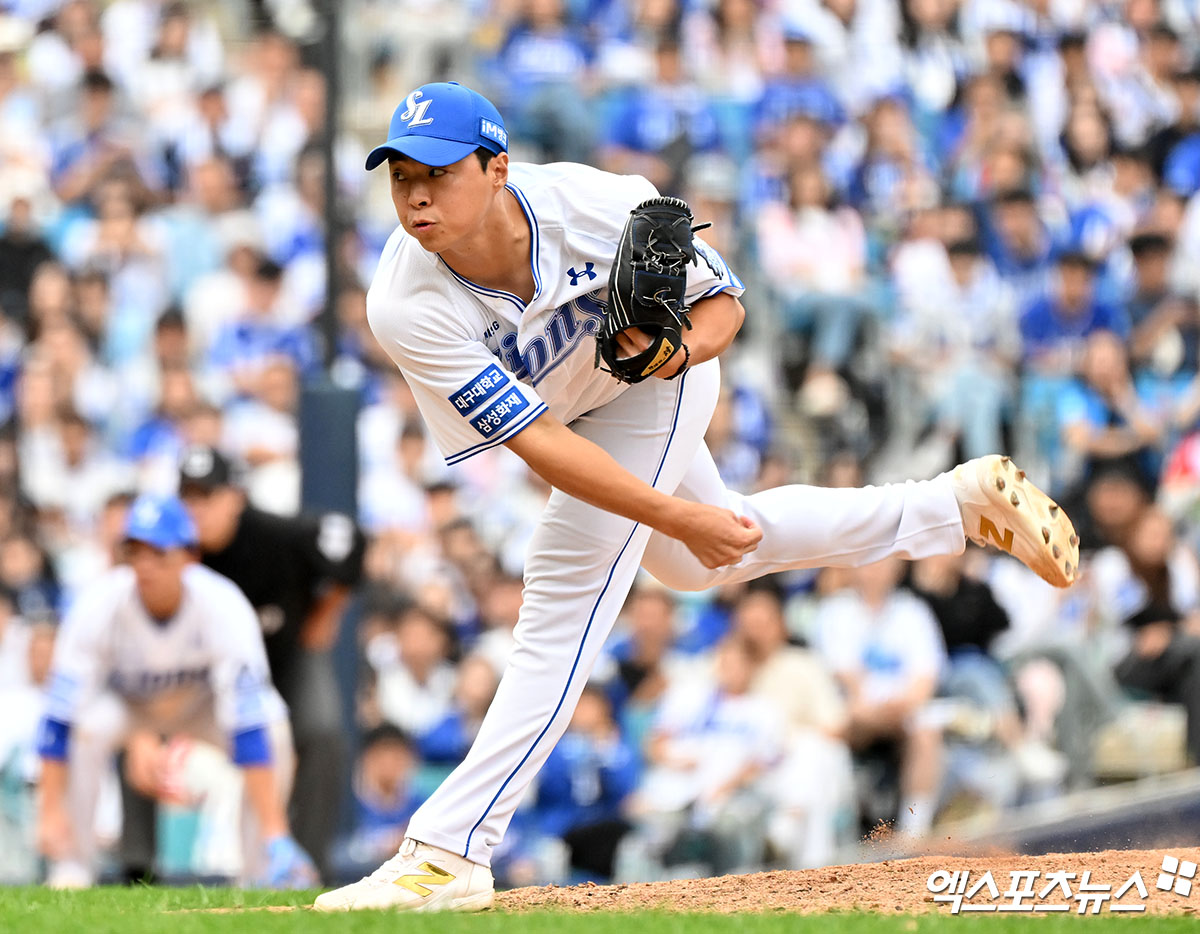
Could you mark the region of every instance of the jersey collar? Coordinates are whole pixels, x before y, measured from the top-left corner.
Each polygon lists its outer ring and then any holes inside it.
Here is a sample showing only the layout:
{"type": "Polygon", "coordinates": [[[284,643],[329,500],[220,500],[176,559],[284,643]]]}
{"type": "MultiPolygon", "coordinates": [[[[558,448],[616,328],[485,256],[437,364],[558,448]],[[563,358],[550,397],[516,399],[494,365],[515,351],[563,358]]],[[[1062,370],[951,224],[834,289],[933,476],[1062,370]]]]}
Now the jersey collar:
{"type": "MultiPolygon", "coordinates": [[[[523,191],[510,181],[505,186],[515,197],[527,220],[531,232],[530,249],[530,267],[535,286],[535,292],[529,304],[534,304],[542,292],[542,279],[540,273],[540,231],[536,216],[523,191]]],[[[438,254],[438,262],[459,282],[476,293],[490,297],[503,299],[513,304],[519,312],[523,312],[529,307],[518,296],[508,291],[482,286],[468,279],[457,272],[438,254]]]]}

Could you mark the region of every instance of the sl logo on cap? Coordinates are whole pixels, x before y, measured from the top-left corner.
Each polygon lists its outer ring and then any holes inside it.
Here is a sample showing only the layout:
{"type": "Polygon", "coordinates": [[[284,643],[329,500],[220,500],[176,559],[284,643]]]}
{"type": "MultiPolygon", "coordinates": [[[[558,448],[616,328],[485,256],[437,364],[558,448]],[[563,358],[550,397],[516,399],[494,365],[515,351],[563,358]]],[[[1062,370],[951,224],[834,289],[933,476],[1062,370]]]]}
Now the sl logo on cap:
{"type": "Polygon", "coordinates": [[[401,114],[400,119],[408,122],[409,128],[430,124],[434,121],[432,117],[426,119],[425,115],[432,102],[428,99],[418,102],[418,100],[424,96],[420,90],[415,90],[406,97],[406,110],[401,114]]]}

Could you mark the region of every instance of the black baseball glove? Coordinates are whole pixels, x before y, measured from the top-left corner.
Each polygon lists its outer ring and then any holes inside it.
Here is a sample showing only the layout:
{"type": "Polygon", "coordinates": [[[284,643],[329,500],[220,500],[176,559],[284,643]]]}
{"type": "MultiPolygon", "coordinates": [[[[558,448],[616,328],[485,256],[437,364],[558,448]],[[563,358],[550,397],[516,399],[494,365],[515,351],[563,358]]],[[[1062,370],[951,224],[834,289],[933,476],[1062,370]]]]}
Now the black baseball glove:
{"type": "Polygon", "coordinates": [[[675,375],[681,374],[686,366],[687,349],[682,340],[682,329],[691,327],[685,297],[687,264],[697,262],[691,234],[710,225],[692,226],[693,216],[686,202],[674,197],[658,197],[642,202],[632,211],[623,230],[609,277],[609,301],[606,315],[597,335],[596,366],[624,382],[637,383],[651,376],[683,349],[686,359],[675,375]],[[621,357],[616,335],[629,328],[638,328],[651,339],[650,347],[633,356],[621,357]]]}

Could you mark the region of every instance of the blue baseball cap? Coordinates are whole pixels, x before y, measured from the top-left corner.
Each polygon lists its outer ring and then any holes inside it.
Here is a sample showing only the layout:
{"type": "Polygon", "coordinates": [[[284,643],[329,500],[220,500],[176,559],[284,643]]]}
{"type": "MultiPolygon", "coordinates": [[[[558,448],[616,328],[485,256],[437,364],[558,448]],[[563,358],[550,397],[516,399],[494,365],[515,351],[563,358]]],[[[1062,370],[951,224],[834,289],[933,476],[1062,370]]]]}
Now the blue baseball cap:
{"type": "Polygon", "coordinates": [[[507,151],[508,135],[499,112],[491,102],[478,93],[455,82],[426,84],[408,94],[394,112],[390,122],[388,140],[371,151],[366,160],[366,169],[370,171],[391,157],[404,156],[429,166],[445,166],[461,160],[481,146],[495,153],[507,151]]]}
{"type": "Polygon", "coordinates": [[[181,500],[174,496],[158,496],[143,494],[131,504],[125,521],[124,540],[142,542],[163,550],[194,545],[197,537],[194,524],[181,500]]]}

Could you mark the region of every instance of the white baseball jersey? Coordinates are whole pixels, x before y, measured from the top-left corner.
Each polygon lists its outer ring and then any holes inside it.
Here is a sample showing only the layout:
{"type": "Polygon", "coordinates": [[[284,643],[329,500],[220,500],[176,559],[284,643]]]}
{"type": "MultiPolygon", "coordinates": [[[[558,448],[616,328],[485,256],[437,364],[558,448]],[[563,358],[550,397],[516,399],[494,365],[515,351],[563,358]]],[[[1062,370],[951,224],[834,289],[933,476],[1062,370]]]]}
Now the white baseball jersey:
{"type": "Polygon", "coordinates": [[[191,564],[183,572],[184,597],[179,611],[168,621],[158,622],[147,613],[138,596],[133,569],[126,566],[114,568],[81,593],[61,625],[53,660],[46,718],[69,726],[98,695],[110,690],[137,711],[141,720],[161,725],[165,731],[212,708],[218,724],[232,737],[262,729],[286,716],[286,707],[272,685],[257,615],[235,583],[200,564],[191,564]]]}
{"type": "MultiPolygon", "coordinates": [[[[657,196],[654,186],[641,176],[618,176],[579,164],[511,164],[508,187],[520,204],[531,229],[531,264],[536,293],[528,305],[511,293],[480,286],[458,275],[438,255],[427,252],[399,226],[388,240],[368,295],[368,319],[376,337],[407,378],[428,428],[449,464],[456,463],[477,452],[509,440],[547,409],[565,424],[612,400],[630,387],[594,366],[594,334],[603,315],[609,274],[616,247],[630,211],[643,200],[657,196]]],[[[744,287],[715,249],[696,237],[697,262],[688,268],[687,303],[725,291],[740,296],[744,287]]]]}
{"type": "MultiPolygon", "coordinates": [[[[516,296],[467,281],[399,228],[388,241],[368,296],[368,316],[374,334],[407,378],[431,434],[450,464],[510,439],[547,409],[650,486],[747,515],[764,533],[760,547],[733,566],[709,570],[680,542],[555,490],[528,546],[522,607],[513,649],[493,703],[466,758],[411,818],[408,834],[487,866],[521,798],[562,732],[640,565],[676,589],[705,589],[725,580],[744,580],[792,567],[867,563],[894,552],[913,557],[963,549],[962,521],[948,480],[853,491],[790,486],[745,497],[726,488],[702,440],[719,393],[718,362],[702,362],[674,380],[649,379],[630,387],[594,366],[595,333],[603,315],[609,271],[630,210],[657,193],[644,178],[608,174],[584,165],[510,165],[509,187],[529,221],[534,295],[528,306],[516,296]]],[[[714,250],[697,237],[698,262],[688,269],[687,302],[721,292],[741,295],[742,284],[714,250]]]]}

